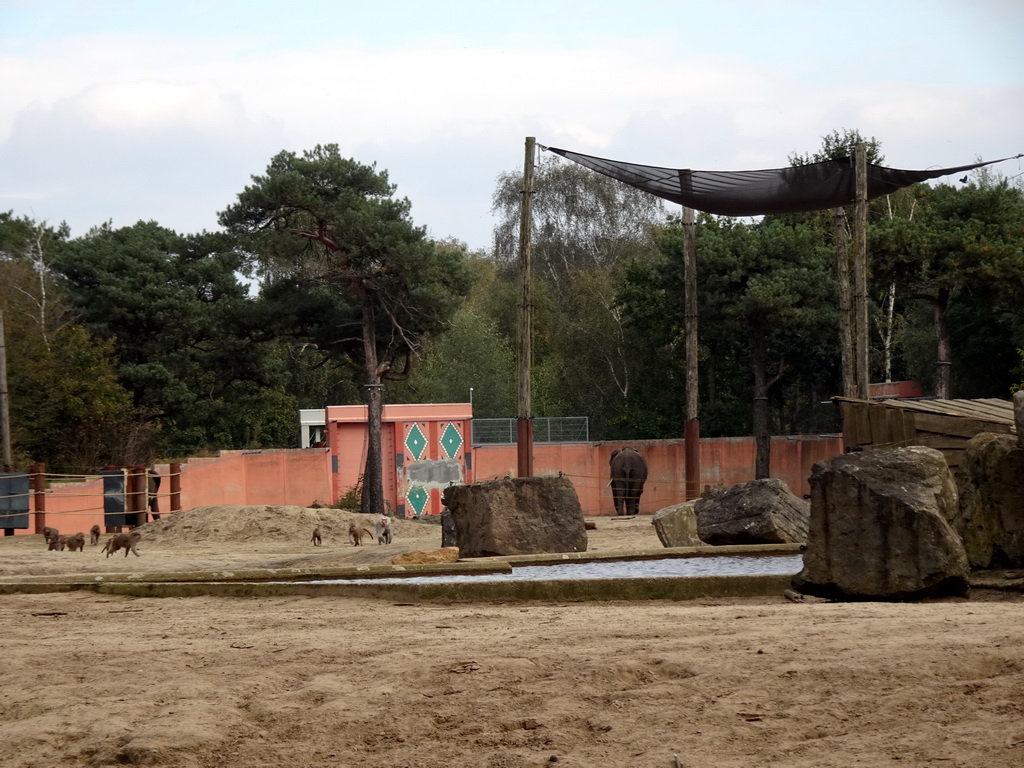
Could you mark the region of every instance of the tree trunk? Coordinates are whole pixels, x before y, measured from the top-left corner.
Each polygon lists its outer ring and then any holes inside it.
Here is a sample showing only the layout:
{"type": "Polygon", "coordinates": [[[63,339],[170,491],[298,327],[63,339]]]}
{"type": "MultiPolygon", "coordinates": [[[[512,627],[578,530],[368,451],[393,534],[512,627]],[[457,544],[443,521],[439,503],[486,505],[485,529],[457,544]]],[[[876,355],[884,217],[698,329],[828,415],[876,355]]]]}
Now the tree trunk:
{"type": "Polygon", "coordinates": [[[752,352],[754,375],[754,399],[752,417],[756,449],[755,472],[755,479],[765,479],[770,477],[770,437],[768,428],[767,395],[768,388],[766,370],[766,343],[763,329],[758,324],[752,328],[752,352]]]}
{"type": "Polygon", "coordinates": [[[362,312],[364,356],[367,381],[365,385],[368,410],[367,428],[368,432],[366,461],[364,470],[361,499],[361,512],[369,514],[380,515],[384,513],[384,501],[382,467],[382,426],[383,390],[377,357],[375,331],[375,316],[371,297],[365,294],[362,298],[362,312]]]}
{"type": "Polygon", "coordinates": [[[951,390],[951,340],[947,320],[947,314],[949,298],[949,289],[942,285],[933,304],[933,319],[937,342],[936,381],[935,394],[938,399],[949,399],[951,390]]]}

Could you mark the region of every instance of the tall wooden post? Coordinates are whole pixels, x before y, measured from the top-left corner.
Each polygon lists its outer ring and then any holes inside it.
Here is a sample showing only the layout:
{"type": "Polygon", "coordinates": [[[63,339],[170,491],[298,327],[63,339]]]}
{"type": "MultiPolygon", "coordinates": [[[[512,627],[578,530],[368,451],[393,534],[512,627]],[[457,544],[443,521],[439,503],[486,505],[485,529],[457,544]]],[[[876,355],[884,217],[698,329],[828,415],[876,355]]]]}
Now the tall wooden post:
{"type": "Polygon", "coordinates": [[[857,397],[866,400],[870,398],[869,374],[869,341],[867,291],[867,181],[866,146],[864,142],[858,142],[855,146],[855,201],[854,244],[853,264],[854,268],[854,315],[856,359],[855,372],[857,397]]]}
{"type": "Polygon", "coordinates": [[[527,137],[525,141],[525,154],[522,195],[519,246],[519,259],[521,290],[518,335],[518,408],[517,431],[517,474],[520,478],[533,476],[533,432],[531,391],[532,353],[532,201],[534,178],[535,149],[536,141],[534,137],[527,137]]]}
{"type": "Polygon", "coordinates": [[[9,397],[6,362],[5,334],[3,316],[4,311],[0,310],[0,443],[2,443],[2,465],[0,471],[6,471],[13,468],[12,448],[9,406],[9,397]]]}
{"type": "Polygon", "coordinates": [[[841,357],[841,392],[844,397],[855,397],[857,393],[856,380],[856,348],[854,338],[851,308],[850,270],[845,210],[841,207],[835,207],[833,211],[833,236],[835,248],[837,282],[838,288],[839,322],[841,357]]]}
{"type": "Polygon", "coordinates": [[[699,398],[698,357],[698,311],[695,210],[684,206],[682,216],[684,252],[684,321],[686,368],[686,419],[684,428],[685,500],[696,499],[700,494],[699,398]]]}

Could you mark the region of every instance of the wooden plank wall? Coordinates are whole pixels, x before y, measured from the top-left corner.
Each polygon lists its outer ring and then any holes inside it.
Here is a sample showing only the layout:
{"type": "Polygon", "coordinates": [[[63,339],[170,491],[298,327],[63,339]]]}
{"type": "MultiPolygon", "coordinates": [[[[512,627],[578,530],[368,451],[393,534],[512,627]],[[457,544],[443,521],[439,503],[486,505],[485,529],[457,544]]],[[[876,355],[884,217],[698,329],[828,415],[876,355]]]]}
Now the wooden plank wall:
{"type": "Polygon", "coordinates": [[[904,445],[925,445],[941,451],[952,469],[961,463],[964,451],[969,440],[979,433],[1010,433],[1014,432],[1012,403],[1000,400],[906,401],[889,401],[877,402],[839,398],[834,398],[840,409],[843,428],[844,450],[848,451],[904,445]]]}

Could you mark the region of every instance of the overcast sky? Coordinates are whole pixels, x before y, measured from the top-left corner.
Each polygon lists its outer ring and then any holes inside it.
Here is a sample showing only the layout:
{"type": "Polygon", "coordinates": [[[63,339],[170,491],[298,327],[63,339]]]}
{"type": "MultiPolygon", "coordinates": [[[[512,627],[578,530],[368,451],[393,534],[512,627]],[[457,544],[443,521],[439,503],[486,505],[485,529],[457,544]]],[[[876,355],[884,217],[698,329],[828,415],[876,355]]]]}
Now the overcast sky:
{"type": "MultiPolygon", "coordinates": [[[[116,228],[151,219],[182,234],[217,229],[217,216],[277,152],[336,142],[344,155],[387,171],[400,196],[411,199],[413,220],[436,238],[456,237],[476,250],[491,244],[491,198],[499,172],[522,170],[524,139],[636,163],[712,171],[785,167],[789,154],[815,152],[830,131],[852,128],[881,141],[886,166],[914,169],[952,166],[1024,153],[1024,3],[1019,0],[543,0],[323,0],[172,0],[0,0],[0,208],[54,224],[67,221],[75,237],[110,219],[116,228]]],[[[995,167],[1008,177],[1022,173],[1024,163],[1015,160],[995,167]]]]}

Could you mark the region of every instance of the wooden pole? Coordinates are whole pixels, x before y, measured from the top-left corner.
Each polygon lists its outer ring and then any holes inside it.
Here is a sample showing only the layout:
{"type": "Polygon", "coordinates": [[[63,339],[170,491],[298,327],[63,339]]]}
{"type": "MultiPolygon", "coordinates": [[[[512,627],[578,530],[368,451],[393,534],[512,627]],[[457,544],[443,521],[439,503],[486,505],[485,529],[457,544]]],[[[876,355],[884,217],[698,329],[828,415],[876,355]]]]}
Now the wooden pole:
{"type": "Polygon", "coordinates": [[[698,311],[695,210],[684,206],[682,214],[684,253],[684,321],[686,370],[686,421],[684,426],[685,500],[696,499],[700,494],[699,398],[698,355],[698,311]]]}
{"type": "Polygon", "coordinates": [[[41,534],[46,526],[46,467],[45,463],[34,463],[32,471],[32,478],[35,518],[34,533],[41,534]]]}
{"type": "Polygon", "coordinates": [[[837,275],[842,376],[841,383],[841,392],[844,397],[855,397],[857,393],[855,367],[856,354],[851,309],[850,270],[845,210],[841,207],[835,207],[833,211],[833,227],[837,275]]]}
{"type": "Polygon", "coordinates": [[[854,253],[853,257],[854,273],[854,323],[856,335],[856,361],[855,372],[858,398],[866,400],[870,398],[869,373],[869,345],[867,291],[867,182],[866,147],[865,142],[858,142],[855,147],[855,166],[856,188],[855,192],[854,253]]]}
{"type": "Polygon", "coordinates": [[[525,141],[525,153],[522,195],[519,246],[519,258],[521,289],[518,335],[518,409],[517,432],[517,474],[520,478],[533,476],[531,377],[532,364],[532,204],[536,139],[528,136],[525,141]]]}
{"type": "Polygon", "coordinates": [[[9,396],[6,361],[5,333],[3,317],[3,311],[0,309],[0,443],[2,443],[2,471],[13,470],[12,444],[11,435],[9,405],[9,396]]]}

